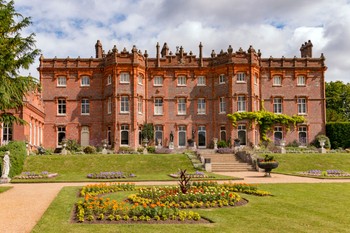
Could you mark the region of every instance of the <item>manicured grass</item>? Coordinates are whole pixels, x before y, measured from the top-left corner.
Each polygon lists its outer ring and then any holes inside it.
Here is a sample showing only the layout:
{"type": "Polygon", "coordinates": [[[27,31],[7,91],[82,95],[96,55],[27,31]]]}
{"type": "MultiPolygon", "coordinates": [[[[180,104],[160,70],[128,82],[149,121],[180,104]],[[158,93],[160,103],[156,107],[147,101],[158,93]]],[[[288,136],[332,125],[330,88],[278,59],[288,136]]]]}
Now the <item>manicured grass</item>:
{"type": "Polygon", "coordinates": [[[71,223],[70,219],[72,215],[73,206],[77,199],[77,194],[78,188],[74,187],[67,187],[62,190],[50,206],[32,232],[77,232],[81,233],[86,232],[142,232],[146,233],[151,232],[210,232],[268,232],[272,233],[295,232],[347,232],[350,219],[347,208],[350,204],[350,183],[338,183],[328,184],[276,184],[260,185],[259,188],[271,192],[275,196],[269,197],[261,197],[240,194],[249,200],[248,205],[240,207],[215,209],[196,209],[201,215],[210,219],[216,223],[210,224],[201,224],[197,225],[189,224],[180,224],[176,225],[160,224],[153,225],[145,224],[129,224],[125,225],[121,224],[83,224],[71,223]]]}
{"type": "MultiPolygon", "coordinates": [[[[162,155],[158,154],[142,155],[106,155],[96,154],[94,155],[69,155],[65,156],[59,155],[37,156],[30,156],[26,159],[23,171],[38,172],[46,171],[59,174],[57,177],[49,179],[24,180],[22,179],[18,180],[13,179],[12,182],[51,182],[74,181],[107,181],[105,180],[89,179],[85,176],[90,173],[111,172],[121,171],[125,173],[133,173],[138,177],[132,178],[127,178],[128,181],[157,180],[177,180],[167,176],[172,173],[176,173],[180,169],[186,169],[190,173],[196,172],[187,155],[181,154],[170,154],[162,155]]],[[[222,178],[225,176],[215,175],[216,178],[222,178]]],[[[117,179],[116,181],[124,181],[127,179],[117,179]]],[[[233,177],[224,177],[229,179],[233,177]]]]}
{"type": "Polygon", "coordinates": [[[14,187],[3,186],[1,187],[0,188],[0,193],[4,192],[14,187]]]}
{"type": "Polygon", "coordinates": [[[273,154],[275,158],[279,163],[279,167],[273,170],[273,172],[283,173],[288,174],[296,174],[297,172],[301,172],[311,170],[315,170],[315,169],[323,171],[330,170],[341,170],[350,173],[350,154],[346,153],[335,153],[323,154],[317,153],[315,154],[273,154]]]}

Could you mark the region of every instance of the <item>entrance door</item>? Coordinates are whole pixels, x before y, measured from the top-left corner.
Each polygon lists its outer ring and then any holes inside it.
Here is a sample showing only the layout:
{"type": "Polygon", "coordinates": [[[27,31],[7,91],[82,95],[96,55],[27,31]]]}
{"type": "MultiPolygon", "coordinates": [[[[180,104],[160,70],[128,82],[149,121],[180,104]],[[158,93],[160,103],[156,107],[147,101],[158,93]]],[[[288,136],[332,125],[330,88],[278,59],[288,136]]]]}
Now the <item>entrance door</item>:
{"type": "Polygon", "coordinates": [[[198,129],[198,148],[206,148],[206,131],[205,126],[199,126],[198,129]]]}
{"type": "Polygon", "coordinates": [[[179,137],[179,143],[178,147],[181,148],[186,147],[186,127],[184,126],[179,126],[178,139],[179,137]]]}
{"type": "Polygon", "coordinates": [[[81,146],[88,146],[89,144],[89,127],[85,126],[83,126],[81,130],[81,146]]]}

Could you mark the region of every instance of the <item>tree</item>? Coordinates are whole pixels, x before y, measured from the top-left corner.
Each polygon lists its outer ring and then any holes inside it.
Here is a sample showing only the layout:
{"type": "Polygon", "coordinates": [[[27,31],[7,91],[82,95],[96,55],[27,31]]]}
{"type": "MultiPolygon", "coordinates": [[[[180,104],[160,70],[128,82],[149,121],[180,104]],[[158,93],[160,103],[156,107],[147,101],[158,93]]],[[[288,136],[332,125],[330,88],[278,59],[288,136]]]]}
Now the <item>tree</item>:
{"type": "Polygon", "coordinates": [[[14,1],[7,2],[3,0],[0,0],[0,122],[9,123],[15,122],[23,124],[24,121],[8,112],[9,109],[16,109],[24,105],[24,95],[30,91],[37,89],[39,85],[34,77],[30,76],[22,76],[18,73],[20,69],[28,69],[36,57],[40,54],[40,50],[35,48],[34,32],[27,37],[23,37],[20,32],[31,24],[30,17],[24,17],[15,11],[14,5],[14,1]]]}
{"type": "Polygon", "coordinates": [[[326,108],[327,122],[339,122],[350,121],[350,84],[345,84],[341,81],[334,81],[336,82],[332,82],[326,83],[326,108]]]}

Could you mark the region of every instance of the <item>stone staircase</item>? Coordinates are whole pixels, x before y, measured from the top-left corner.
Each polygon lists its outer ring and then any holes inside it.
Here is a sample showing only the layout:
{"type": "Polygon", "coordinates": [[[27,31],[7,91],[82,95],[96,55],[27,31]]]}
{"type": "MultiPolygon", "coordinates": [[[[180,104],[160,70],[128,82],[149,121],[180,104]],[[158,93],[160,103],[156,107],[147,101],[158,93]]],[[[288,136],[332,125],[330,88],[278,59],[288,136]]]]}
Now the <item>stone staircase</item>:
{"type": "Polygon", "coordinates": [[[197,152],[204,162],[205,159],[211,159],[211,162],[212,172],[231,172],[250,171],[255,171],[255,169],[249,164],[241,161],[233,154],[219,154],[214,152],[214,150],[197,150],[197,152]]]}

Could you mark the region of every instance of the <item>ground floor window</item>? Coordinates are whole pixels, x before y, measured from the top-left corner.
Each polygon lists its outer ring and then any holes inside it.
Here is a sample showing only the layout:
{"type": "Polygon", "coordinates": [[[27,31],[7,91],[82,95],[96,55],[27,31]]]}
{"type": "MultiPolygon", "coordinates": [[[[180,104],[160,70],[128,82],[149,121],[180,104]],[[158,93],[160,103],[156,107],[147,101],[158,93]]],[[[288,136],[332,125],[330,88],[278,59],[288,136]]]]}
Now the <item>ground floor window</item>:
{"type": "Polygon", "coordinates": [[[281,142],[283,138],[283,131],[282,126],[275,126],[274,129],[274,141],[275,145],[280,145],[281,142]]]}
{"type": "Polygon", "coordinates": [[[305,126],[299,126],[298,129],[298,136],[299,144],[302,145],[306,145],[307,143],[307,127],[305,126]]]}
{"type": "Polygon", "coordinates": [[[66,127],[64,126],[58,126],[57,131],[57,136],[58,142],[57,140],[58,145],[61,145],[63,140],[66,138],[66,127]]]}
{"type": "Polygon", "coordinates": [[[246,145],[246,126],[245,124],[241,124],[239,125],[238,126],[238,137],[240,145],[246,145]]]}
{"type": "Polygon", "coordinates": [[[125,146],[129,145],[129,126],[127,125],[121,125],[121,145],[125,145],[125,146]]]}
{"type": "Polygon", "coordinates": [[[85,126],[84,125],[81,129],[81,146],[88,146],[89,144],[90,135],[89,134],[89,127],[85,126]]]}
{"type": "Polygon", "coordinates": [[[204,126],[199,126],[198,129],[198,147],[201,148],[205,148],[206,146],[206,127],[204,126]]]}
{"type": "Polygon", "coordinates": [[[225,126],[221,126],[220,129],[220,140],[225,141],[226,141],[226,130],[225,126]]]}
{"type": "Polygon", "coordinates": [[[142,139],[143,141],[142,136],[142,128],[141,125],[138,129],[138,141],[140,146],[142,146],[142,139]]]}
{"type": "Polygon", "coordinates": [[[108,145],[111,146],[112,144],[111,128],[112,127],[108,127],[107,130],[107,137],[108,145]]]}
{"type": "Polygon", "coordinates": [[[186,126],[179,126],[178,131],[178,146],[181,147],[186,147],[186,126]]]}
{"type": "Polygon", "coordinates": [[[7,144],[8,142],[13,140],[13,127],[11,123],[4,123],[2,129],[2,144],[7,144]]]}
{"type": "Polygon", "coordinates": [[[163,143],[163,126],[161,125],[156,125],[155,128],[155,144],[158,145],[158,144],[162,145],[163,143]]]}

